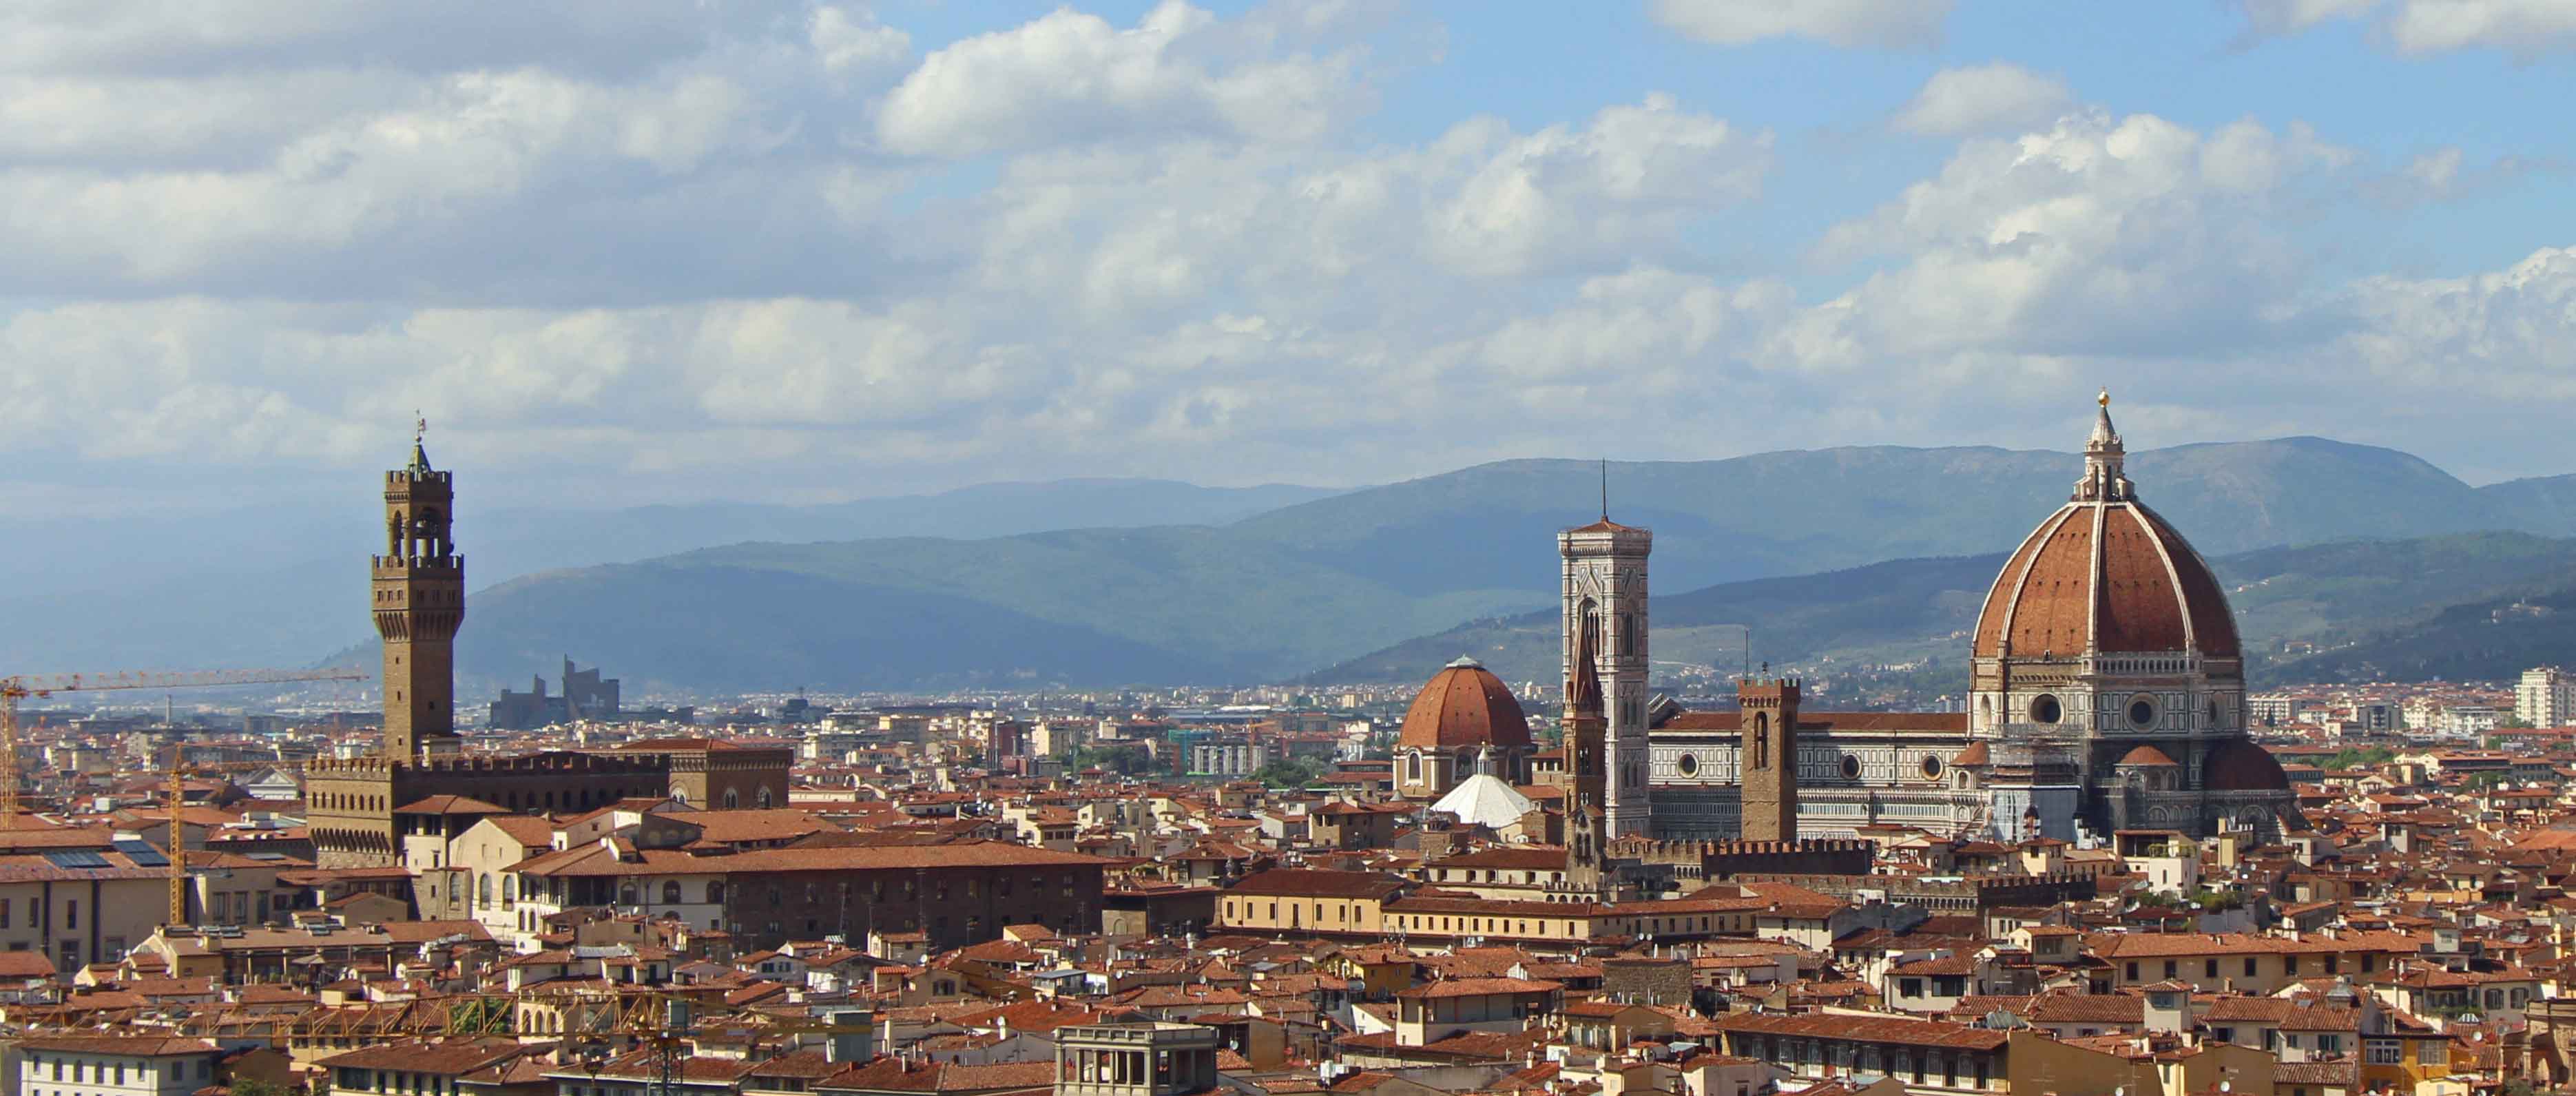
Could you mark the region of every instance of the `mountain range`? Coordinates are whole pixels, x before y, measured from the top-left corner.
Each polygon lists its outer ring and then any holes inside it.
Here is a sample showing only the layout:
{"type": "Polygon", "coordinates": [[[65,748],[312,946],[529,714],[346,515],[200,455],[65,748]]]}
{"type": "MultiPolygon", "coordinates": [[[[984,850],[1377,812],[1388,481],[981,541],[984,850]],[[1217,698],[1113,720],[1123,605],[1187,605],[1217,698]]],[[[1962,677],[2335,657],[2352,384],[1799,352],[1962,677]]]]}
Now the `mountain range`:
{"type": "MultiPolygon", "coordinates": [[[[1556,597],[1555,531],[1596,517],[1606,469],[1589,461],[1515,460],[1295,503],[1224,523],[1059,530],[974,539],[903,537],[831,542],[731,544],[631,563],[531,576],[479,594],[459,655],[468,673],[524,675],[570,650],[634,681],[710,691],[819,685],[917,689],[1286,680],[1471,621],[1544,610],[1556,597]]],[[[1677,592],[1913,559],[1897,566],[1938,585],[1929,604],[1902,608],[1927,636],[1981,594],[1996,565],[1937,558],[2003,551],[2064,498],[2081,460],[2073,454],[1987,449],[1857,448],[1606,466],[1609,508],[1622,521],[1654,528],[1656,587],[1677,592]]],[[[2368,538],[2441,537],[2502,528],[2539,534],[2568,532],[2566,514],[2529,505],[2530,484],[2474,489],[2417,458],[2389,450],[2301,438],[2147,451],[2130,458],[2141,492],[2210,555],[2368,538]]],[[[1734,585],[1705,593],[1711,636],[1741,643],[1734,621],[1755,624],[1758,651],[1792,638],[1803,617],[1889,620],[1908,588],[1878,589],[1875,573],[1817,579],[1832,599],[1734,585]]],[[[1431,642],[1384,668],[1385,680],[1419,680],[1461,649],[1431,642]]],[[[1658,616],[1658,650],[1688,650],[1690,641],[1663,638],[1688,616],[1658,616]]]]}
{"type": "MultiPolygon", "coordinates": [[[[2576,540],[2492,531],[2393,541],[2351,541],[2238,553],[2209,559],[2237,615],[2242,643],[2256,678],[2326,680],[2366,677],[2373,659],[2406,677],[2500,677],[2519,670],[2538,651],[2570,649],[2564,640],[2549,647],[2546,627],[2486,632],[2484,646],[2463,646],[2450,657],[2421,658],[2458,624],[2485,626],[2497,605],[2576,603],[2576,540]],[[2479,654],[2502,660],[2481,666],[2479,654]]],[[[1840,665],[1917,666],[1934,689],[1965,681],[1969,629],[2006,556],[1997,554],[1895,561],[1829,573],[1728,583],[1651,599],[1653,654],[1663,676],[1692,665],[1734,671],[1746,658],[1746,628],[1751,628],[1752,658],[1818,668],[1840,665]]],[[[1552,681],[1558,672],[1558,621],[1552,610],[1475,621],[1388,647],[1309,675],[1316,682],[1402,682],[1422,676],[1421,667],[1469,654],[1511,681],[1552,681]]],[[[2567,629],[2571,619],[2528,610],[2514,620],[2567,629]]]]}
{"type": "MultiPolygon", "coordinates": [[[[1417,680],[1457,653],[1460,622],[1508,620],[1554,603],[1556,531],[1608,509],[1621,521],[1655,529],[1654,565],[1659,655],[1695,650],[1691,627],[1741,647],[1739,622],[1756,627],[1756,650],[1787,661],[1799,650],[1902,655],[1974,604],[1996,566],[1975,558],[2007,549],[2065,497],[2081,459],[2065,452],[1866,447],[1771,453],[1697,462],[1504,461],[1383,486],[1344,490],[1283,486],[1226,490],[1134,479],[1012,484],[830,507],[733,506],[475,511],[472,470],[461,471],[459,537],[477,583],[458,650],[465,696],[550,668],[566,652],[628,681],[630,690],[913,689],[1287,680],[1330,668],[1417,680]]],[[[0,558],[75,591],[0,599],[16,628],[0,637],[11,664],[43,669],[310,663],[323,652],[366,665],[362,558],[375,538],[373,494],[353,491],[342,513],[277,517],[256,537],[218,521],[185,538],[115,536],[69,526],[0,529],[41,540],[0,549],[0,558]],[[85,565],[130,577],[80,590],[85,565]]],[[[2435,538],[2493,530],[2576,535],[2576,476],[2473,487],[2405,453],[2311,437],[2146,450],[2129,458],[2141,494],[2238,580],[2237,555],[2342,541],[2435,538]]],[[[2262,610],[2331,620],[2298,625],[2316,633],[2353,624],[2334,596],[2262,610]]],[[[2498,592],[2477,576],[2507,564],[2471,562],[2461,601],[2498,592]]]]}

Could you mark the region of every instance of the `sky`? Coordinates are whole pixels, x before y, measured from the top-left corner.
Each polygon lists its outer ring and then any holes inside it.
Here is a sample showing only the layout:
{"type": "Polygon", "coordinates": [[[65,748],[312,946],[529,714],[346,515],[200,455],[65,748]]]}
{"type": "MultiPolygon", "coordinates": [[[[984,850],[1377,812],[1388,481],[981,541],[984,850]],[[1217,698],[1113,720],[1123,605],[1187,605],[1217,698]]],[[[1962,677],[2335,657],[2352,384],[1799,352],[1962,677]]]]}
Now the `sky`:
{"type": "Polygon", "coordinates": [[[822,502],[1008,480],[1144,475],[1218,485],[1378,483],[1526,455],[1687,460],[1847,444],[2077,448],[2103,386],[2132,447],[2310,434],[2409,450],[2472,482],[2576,472],[2575,0],[2205,0],[2111,4],[1990,0],[1601,0],[1589,4],[1348,0],[1276,4],[521,0],[18,0],[0,15],[0,514],[162,515],[338,492],[401,460],[420,414],[435,458],[487,502],[584,507],[672,501],[822,502]]]}

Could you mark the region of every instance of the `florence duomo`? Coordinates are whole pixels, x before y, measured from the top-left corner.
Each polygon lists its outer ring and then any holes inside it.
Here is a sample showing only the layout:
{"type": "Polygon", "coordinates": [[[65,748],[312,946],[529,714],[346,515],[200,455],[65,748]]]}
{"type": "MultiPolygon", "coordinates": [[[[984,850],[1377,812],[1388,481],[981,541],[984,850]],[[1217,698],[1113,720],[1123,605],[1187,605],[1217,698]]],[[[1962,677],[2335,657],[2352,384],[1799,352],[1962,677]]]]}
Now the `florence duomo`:
{"type": "MultiPolygon", "coordinates": [[[[1849,838],[1868,825],[1905,825],[1949,835],[2011,841],[2152,829],[2206,835],[2230,828],[2273,837],[2298,820],[2283,768],[2250,738],[2242,652],[2226,595],[2198,552],[2139,497],[2104,391],[2068,502],[2044,517],[2015,550],[1986,593],[1970,639],[1969,711],[1956,713],[1802,711],[1796,681],[1744,679],[1736,711],[1686,711],[1647,694],[1649,531],[1602,519],[1560,534],[1565,697],[1576,697],[1578,676],[1596,690],[1601,717],[1565,724],[1599,729],[1600,805],[1610,837],[1682,840],[1849,838]]],[[[1476,756],[1527,757],[1528,729],[1501,682],[1471,661],[1446,669],[1416,703],[1399,746],[1405,771],[1460,771],[1476,756]],[[1488,720],[1464,719],[1447,697],[1467,682],[1488,720]],[[1439,728],[1438,736],[1416,735],[1416,717],[1439,728]]],[[[1448,785],[1405,789],[1428,798],[1448,785]]],[[[1590,756],[1569,741],[1566,758],[1590,756]]]]}

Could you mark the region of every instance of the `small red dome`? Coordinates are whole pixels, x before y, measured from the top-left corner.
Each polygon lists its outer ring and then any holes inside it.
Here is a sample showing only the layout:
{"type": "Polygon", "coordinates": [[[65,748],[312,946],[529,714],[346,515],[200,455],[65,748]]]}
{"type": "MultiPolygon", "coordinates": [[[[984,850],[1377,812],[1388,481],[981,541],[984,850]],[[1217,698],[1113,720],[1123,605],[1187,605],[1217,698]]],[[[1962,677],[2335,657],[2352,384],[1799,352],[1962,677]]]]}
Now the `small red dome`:
{"type": "Polygon", "coordinates": [[[2290,787],[2285,771],[2269,751],[2248,740],[2237,739],[2224,742],[2213,749],[2207,761],[2202,782],[2204,788],[2211,791],[2282,791],[2290,787]]]}
{"type": "Polygon", "coordinates": [[[1436,674],[1417,695],[1406,714],[1399,737],[1399,747],[1424,749],[1468,746],[1529,747],[1532,741],[1524,711],[1504,683],[1472,658],[1460,658],[1436,674]]]}
{"type": "Polygon", "coordinates": [[[2179,764],[2162,751],[2151,745],[2141,744],[2130,751],[2117,762],[2117,766],[2175,766],[2179,764]]]}

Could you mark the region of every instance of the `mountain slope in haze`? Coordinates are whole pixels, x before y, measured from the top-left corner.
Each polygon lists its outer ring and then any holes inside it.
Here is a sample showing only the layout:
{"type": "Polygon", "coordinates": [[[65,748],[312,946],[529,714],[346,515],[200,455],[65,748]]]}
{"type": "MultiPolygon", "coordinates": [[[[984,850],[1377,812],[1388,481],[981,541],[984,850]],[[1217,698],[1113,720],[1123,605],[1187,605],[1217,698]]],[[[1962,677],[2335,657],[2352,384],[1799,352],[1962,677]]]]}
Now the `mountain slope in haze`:
{"type": "Polygon", "coordinates": [[[2281,672],[2302,681],[2453,680],[2511,681],[2528,667],[2576,662],[2576,582],[2546,592],[2509,596],[2453,606],[2429,619],[2382,630],[2360,640],[2284,664],[2281,672]]]}
{"type": "Polygon", "coordinates": [[[2502,512],[2516,515],[2513,527],[2552,536],[2576,536],[2576,474],[2505,481],[2479,488],[2477,492],[2502,512]]]}
{"type": "MultiPolygon", "coordinates": [[[[650,602],[653,575],[683,575],[689,567],[780,570],[846,583],[951,596],[1173,653],[1175,662],[1140,661],[1086,685],[1180,681],[1176,666],[1215,667],[1223,681],[1284,680],[1465,620],[1551,605],[1558,573],[1554,532],[1590,520],[1602,469],[1586,461],[1510,461],[1290,506],[1222,526],[1063,531],[973,541],[908,539],[708,549],[658,561],[682,570],[636,573],[629,596],[650,602]]],[[[1874,448],[1774,454],[1720,461],[1609,466],[1614,515],[1655,529],[1654,581],[1662,590],[1870,563],[1896,555],[1933,558],[2005,551],[2064,499],[2082,461],[2072,454],[1874,448]]],[[[2141,452],[2129,464],[2144,496],[2208,553],[2370,534],[2451,534],[2504,521],[2477,491],[2404,453],[2313,438],[2141,452]]],[[[490,652],[506,648],[583,651],[592,623],[500,596],[479,598],[460,650],[467,671],[516,678],[534,668],[495,663],[490,652]],[[500,629],[508,643],[482,646],[477,628],[500,629]]],[[[1814,607],[1820,628],[1834,628],[1834,612],[1935,627],[1941,613],[1965,614],[1993,577],[1945,573],[1936,603],[1814,607]]],[[[695,663],[609,666],[629,678],[728,688],[695,663]]],[[[1757,605],[1739,605],[1701,626],[1741,657],[1740,623],[1757,605]]],[[[1762,652],[1772,628],[1794,628],[1787,603],[1753,621],[1762,652]]],[[[842,687],[910,688],[919,681],[850,679],[842,687]]],[[[1009,658],[952,670],[969,677],[1010,668],[1009,658]]],[[[1456,655],[1451,650],[1393,678],[1412,679],[1456,655]]],[[[1902,650],[1937,631],[1886,639],[1902,650]]],[[[758,619],[758,604],[716,611],[758,619]]],[[[1663,615],[1659,636],[1688,618],[1663,615]]]]}
{"type": "MultiPolygon", "coordinates": [[[[2291,660],[2277,655],[2288,641],[2334,646],[2381,634],[2394,625],[2445,619],[2458,604],[2576,585],[2576,541],[2509,533],[2480,533],[2405,540],[2345,542],[2240,553],[2210,560],[2228,593],[2257,676],[2286,681],[2341,663],[2291,660]]],[[[1689,664],[1731,673],[1744,662],[1744,624],[1753,626],[1753,658],[1812,667],[1828,662],[1907,663],[1928,660],[1965,668],[1969,627],[2005,560],[2001,553],[1975,557],[1899,561],[1831,573],[1725,584],[1652,599],[1653,654],[1662,675],[1689,664]]],[[[1410,640],[1308,675],[1315,682],[1408,682],[1461,653],[1473,655],[1510,681],[1551,682],[1558,672],[1557,622],[1552,610],[1471,623],[1410,640]]],[[[2406,647],[2412,630],[2384,638],[2380,659],[2406,647]]]]}
{"type": "MultiPolygon", "coordinates": [[[[0,598],[0,663],[22,672],[302,664],[366,628],[367,557],[382,537],[379,494],[363,479],[322,508],[221,512],[162,522],[0,515],[0,572],[13,575],[15,595],[0,598]]],[[[701,548],[759,540],[811,541],[900,536],[968,538],[1151,522],[1213,524],[1333,494],[1334,489],[1281,485],[1213,489],[1174,481],[1095,479],[986,484],[947,492],[812,506],[717,504],[606,509],[511,509],[480,505],[473,471],[460,472],[457,536],[478,589],[546,570],[642,560],[701,548]]]]}
{"type": "MultiPolygon", "coordinates": [[[[2066,497],[2083,464],[2079,454],[1975,448],[1858,447],[1771,453],[1714,461],[1609,464],[1608,489],[1613,517],[1655,531],[1653,570],[1657,586],[1677,590],[1759,576],[1804,573],[1898,559],[2006,550],[2066,497]]],[[[1555,531],[1593,518],[1602,476],[1595,461],[1515,460],[1340,495],[1251,517],[1233,528],[1312,559],[1331,561],[1407,593],[1493,588],[1553,589],[1555,531]]],[[[2208,554],[2366,536],[2416,536],[2517,526],[2513,514],[2432,465],[2398,451],[2311,438],[2195,445],[2135,453],[2127,464],[2142,496],[2208,554]]]]}

